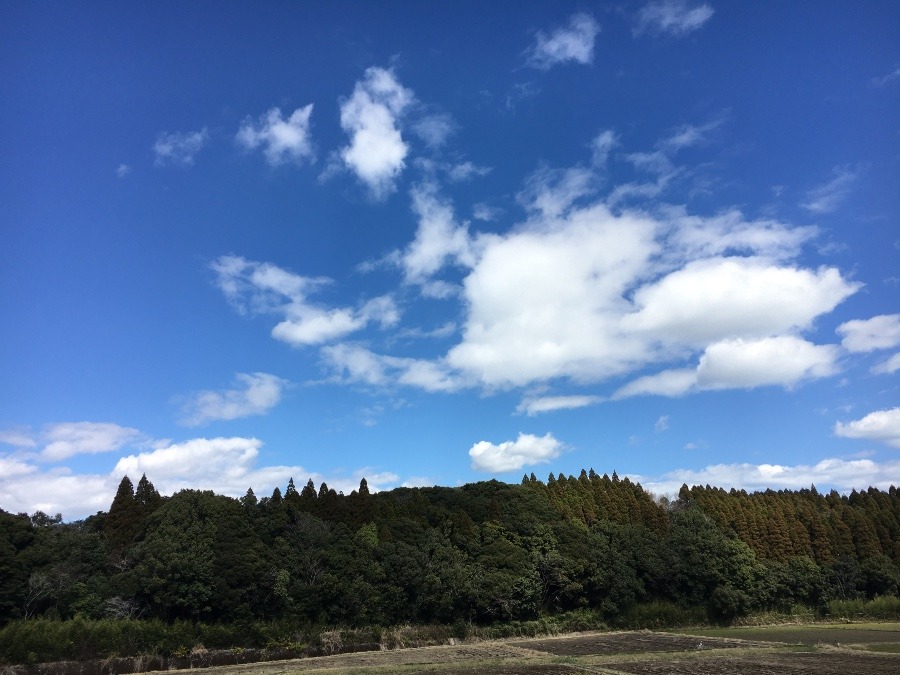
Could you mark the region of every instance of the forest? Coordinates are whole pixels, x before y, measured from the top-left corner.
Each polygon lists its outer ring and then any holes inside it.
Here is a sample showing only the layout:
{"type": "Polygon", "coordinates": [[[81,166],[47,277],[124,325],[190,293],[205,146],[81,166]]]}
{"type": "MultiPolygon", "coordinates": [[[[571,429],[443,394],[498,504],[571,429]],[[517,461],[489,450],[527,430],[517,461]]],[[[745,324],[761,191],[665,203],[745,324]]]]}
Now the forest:
{"type": "MultiPolygon", "coordinates": [[[[488,481],[453,487],[400,488],[371,494],[364,479],[349,496],[309,481],[299,491],[292,482],[259,499],[251,489],[240,499],[190,489],[162,498],[145,475],[136,484],[124,476],[109,510],[72,523],[40,512],[31,515],[0,512],[0,661],[62,657],[36,648],[24,656],[8,645],[22,641],[29,627],[91,622],[122,625],[219,627],[220,642],[229,647],[264,647],[272,642],[273,626],[370,627],[410,624],[448,626],[465,635],[466,626],[487,626],[578,613],[604,625],[629,625],[629,618],[649,608],[722,624],[752,613],[804,608],[824,616],[831,602],[896,597],[900,586],[900,493],[896,488],[822,494],[815,490],[748,492],[706,486],[682,487],[676,499],[656,498],[631,480],[583,470],[579,476],[549,475],[545,482],[530,474],[517,484],[488,481]]],[[[108,653],[128,651],[114,644],[108,653]]]]}

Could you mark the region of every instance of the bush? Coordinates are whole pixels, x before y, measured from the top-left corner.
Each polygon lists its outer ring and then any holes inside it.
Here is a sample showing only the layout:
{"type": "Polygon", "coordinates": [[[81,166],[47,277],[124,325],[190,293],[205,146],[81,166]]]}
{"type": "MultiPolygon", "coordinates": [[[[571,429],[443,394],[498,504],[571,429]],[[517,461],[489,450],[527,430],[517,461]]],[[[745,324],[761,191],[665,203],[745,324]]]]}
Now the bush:
{"type": "Polygon", "coordinates": [[[644,629],[677,627],[708,624],[709,620],[705,607],[683,607],[667,601],[656,601],[648,603],[643,603],[632,606],[629,610],[615,620],[613,624],[616,628],[629,629],[644,629]]]}
{"type": "Polygon", "coordinates": [[[828,603],[828,615],[834,619],[845,619],[849,620],[860,619],[900,620],[900,598],[893,596],[878,596],[869,601],[859,599],[849,600],[833,600],[828,603]]]}

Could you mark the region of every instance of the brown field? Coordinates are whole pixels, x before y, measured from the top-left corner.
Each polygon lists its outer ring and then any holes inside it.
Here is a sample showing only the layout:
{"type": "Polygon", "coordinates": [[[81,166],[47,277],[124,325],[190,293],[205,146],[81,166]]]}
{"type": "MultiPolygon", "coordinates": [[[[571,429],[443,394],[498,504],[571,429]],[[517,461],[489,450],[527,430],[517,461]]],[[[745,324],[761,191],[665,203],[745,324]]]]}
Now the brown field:
{"type": "Polygon", "coordinates": [[[854,626],[796,626],[699,630],[687,632],[662,632],[640,631],[609,633],[584,633],[540,639],[514,639],[378,652],[369,652],[203,669],[210,675],[289,675],[293,673],[321,673],[329,675],[379,675],[417,673],[433,673],[443,675],[568,675],[578,673],[600,673],[608,675],[689,675],[738,673],[802,675],[877,675],[900,672],[900,653],[884,653],[900,650],[900,624],[861,624],[854,626]]]}

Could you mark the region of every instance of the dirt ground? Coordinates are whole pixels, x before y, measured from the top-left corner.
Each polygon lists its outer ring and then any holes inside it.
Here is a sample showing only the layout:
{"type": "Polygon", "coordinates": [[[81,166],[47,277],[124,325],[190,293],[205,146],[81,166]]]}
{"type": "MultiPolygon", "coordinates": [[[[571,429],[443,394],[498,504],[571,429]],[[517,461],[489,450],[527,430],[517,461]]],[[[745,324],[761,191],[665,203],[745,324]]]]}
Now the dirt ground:
{"type": "Polygon", "coordinates": [[[889,656],[860,653],[817,652],[813,653],[764,653],[735,658],[723,656],[689,659],[658,659],[604,664],[603,669],[594,672],[636,675],[720,675],[742,673],[761,675],[881,675],[900,672],[900,655],[889,656]]]}
{"type": "Polygon", "coordinates": [[[515,639],[379,652],[369,652],[204,669],[204,675],[290,675],[294,673],[333,675],[383,675],[421,673],[448,675],[571,675],[578,673],[595,673],[609,675],[723,675],[727,673],[752,673],[756,675],[880,675],[900,672],[900,653],[880,653],[865,651],[868,647],[900,651],[900,624],[866,624],[855,628],[850,626],[778,627],[681,632],[677,633],[642,631],[611,633],[585,633],[541,639],[515,639]]]}

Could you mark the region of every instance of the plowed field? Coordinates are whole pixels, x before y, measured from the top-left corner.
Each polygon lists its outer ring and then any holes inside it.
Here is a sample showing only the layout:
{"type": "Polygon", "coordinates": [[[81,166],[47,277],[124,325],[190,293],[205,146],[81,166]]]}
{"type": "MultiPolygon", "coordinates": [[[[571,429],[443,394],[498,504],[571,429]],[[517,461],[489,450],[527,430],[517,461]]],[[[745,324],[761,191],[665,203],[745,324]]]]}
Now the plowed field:
{"type": "Polygon", "coordinates": [[[595,673],[609,675],[723,675],[727,673],[751,673],[758,675],[878,675],[900,672],[900,653],[883,653],[900,649],[900,624],[868,624],[857,627],[850,626],[780,627],[694,631],[686,633],[640,631],[611,633],[584,633],[551,638],[502,640],[381,652],[371,652],[203,669],[209,675],[288,675],[292,673],[326,673],[330,675],[372,675],[422,673],[449,675],[566,675],[578,673],[595,673]]]}

